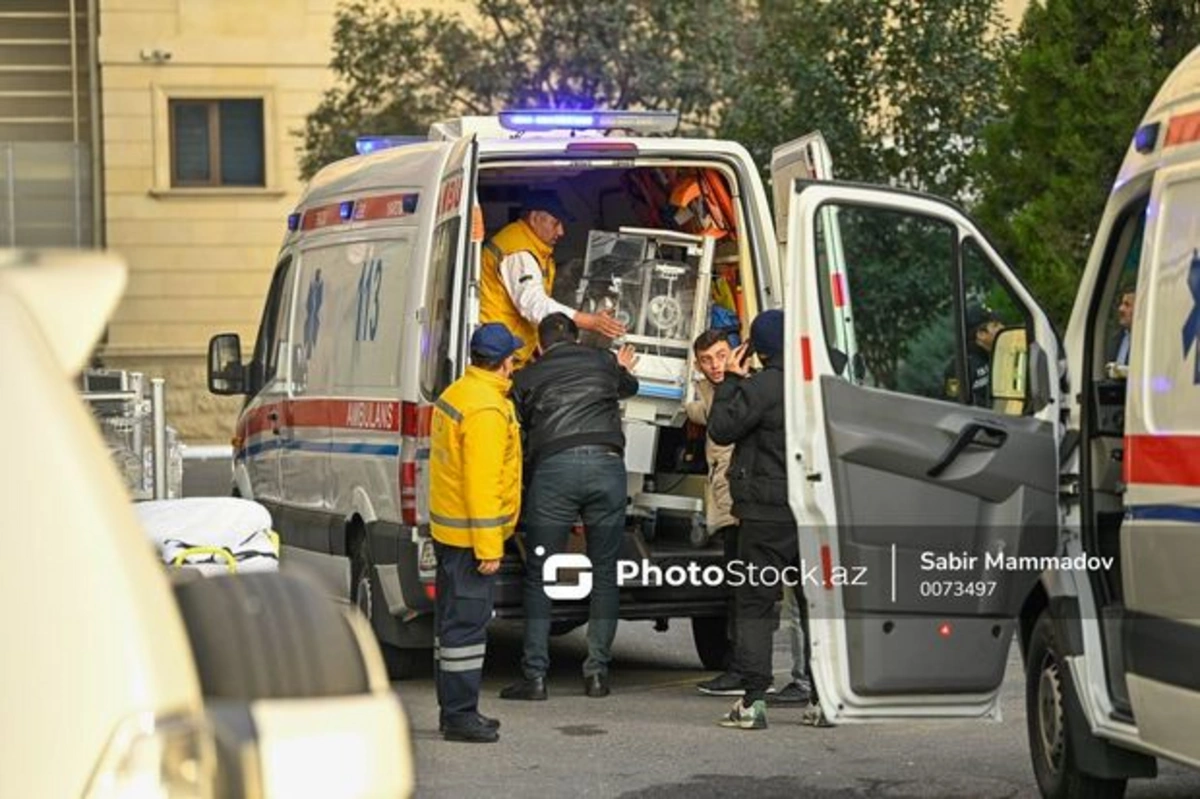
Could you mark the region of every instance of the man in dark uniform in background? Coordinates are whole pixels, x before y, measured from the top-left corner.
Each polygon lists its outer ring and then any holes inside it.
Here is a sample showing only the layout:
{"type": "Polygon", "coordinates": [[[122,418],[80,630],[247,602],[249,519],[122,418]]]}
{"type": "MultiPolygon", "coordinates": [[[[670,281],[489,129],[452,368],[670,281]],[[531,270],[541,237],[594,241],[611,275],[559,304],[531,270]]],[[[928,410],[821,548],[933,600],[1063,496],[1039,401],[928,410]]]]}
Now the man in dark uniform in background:
{"type": "MultiPolygon", "coordinates": [[[[979,303],[969,303],[966,310],[967,354],[967,366],[966,373],[971,404],[982,407],[992,408],[991,377],[991,355],[995,339],[1004,326],[997,316],[989,309],[979,303]]],[[[951,399],[957,399],[959,395],[959,380],[956,370],[956,359],[952,358],[945,369],[944,376],[945,396],[951,399]]]]}

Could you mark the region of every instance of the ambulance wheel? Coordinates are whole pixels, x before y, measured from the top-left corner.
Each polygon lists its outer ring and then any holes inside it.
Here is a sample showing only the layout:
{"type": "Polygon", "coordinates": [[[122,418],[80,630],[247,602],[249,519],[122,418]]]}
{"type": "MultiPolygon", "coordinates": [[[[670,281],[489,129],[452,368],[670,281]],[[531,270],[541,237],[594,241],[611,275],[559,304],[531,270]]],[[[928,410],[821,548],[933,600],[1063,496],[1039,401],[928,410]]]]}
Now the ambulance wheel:
{"type": "Polygon", "coordinates": [[[693,617],[691,621],[694,645],[700,660],[706,670],[713,671],[723,670],[727,667],[731,653],[728,639],[727,620],[725,616],[693,617]]]}
{"type": "Polygon", "coordinates": [[[359,694],[370,692],[367,671],[358,642],[341,609],[319,590],[296,577],[275,573],[260,573],[241,575],[224,575],[176,584],[175,597],[188,634],[204,697],[248,701],[273,698],[307,698],[359,694]]]}
{"type": "Polygon", "coordinates": [[[356,541],[351,559],[353,578],[351,589],[351,600],[376,631],[376,636],[390,679],[399,680],[411,678],[426,670],[432,662],[431,650],[424,648],[413,649],[398,647],[383,640],[378,632],[383,625],[396,623],[381,600],[382,590],[377,581],[377,575],[364,537],[356,541]]]}
{"type": "Polygon", "coordinates": [[[1053,622],[1048,612],[1043,611],[1033,630],[1026,657],[1026,716],[1033,770],[1040,790],[1044,799],[1121,799],[1125,793],[1127,780],[1099,778],[1080,772],[1074,763],[1071,728],[1068,722],[1065,691],[1070,689],[1065,683],[1067,665],[1063,659],[1056,637],[1053,622]]]}

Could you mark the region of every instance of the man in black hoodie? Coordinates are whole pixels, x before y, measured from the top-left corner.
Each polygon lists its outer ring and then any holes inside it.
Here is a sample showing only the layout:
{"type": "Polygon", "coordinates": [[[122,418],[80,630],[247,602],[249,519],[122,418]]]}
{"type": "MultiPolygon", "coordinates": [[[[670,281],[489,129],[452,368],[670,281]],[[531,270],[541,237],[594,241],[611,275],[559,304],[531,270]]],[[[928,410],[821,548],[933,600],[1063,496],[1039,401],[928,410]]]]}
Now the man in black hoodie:
{"type": "MultiPolygon", "coordinates": [[[[737,349],[726,364],[726,379],[717,386],[708,421],[708,435],[717,445],[736,445],[728,472],[734,513],[740,522],[738,558],[760,570],[768,565],[777,569],[798,564],[798,530],[788,500],[783,360],[784,322],[783,311],[769,310],[754,318],[749,339],[765,368],[750,376],[745,345],[737,349]]],[[[761,729],[767,727],[764,697],[772,681],[773,633],[778,624],[777,604],[783,587],[747,580],[734,590],[738,632],[734,658],[743,677],[744,695],[720,724],[742,729],[761,729]]]]}
{"type": "Polygon", "coordinates": [[[609,695],[608,666],[620,608],[615,569],[625,526],[627,486],[619,400],[636,394],[639,381],[628,371],[634,361],[633,346],[625,345],[619,354],[578,343],[579,327],[563,313],[547,315],[538,326],[540,358],[514,373],[512,395],[525,436],[525,471],[530,476],[523,505],[526,555],[524,586],[525,625],[522,664],[524,679],[503,689],[501,699],[546,700],[545,676],[549,665],[548,646],[551,600],[544,591],[543,564],[548,557],[565,551],[572,527],[581,517],[585,530],[587,554],[592,564],[593,586],[589,600],[588,657],[583,666],[585,693],[593,698],[609,695]]]}

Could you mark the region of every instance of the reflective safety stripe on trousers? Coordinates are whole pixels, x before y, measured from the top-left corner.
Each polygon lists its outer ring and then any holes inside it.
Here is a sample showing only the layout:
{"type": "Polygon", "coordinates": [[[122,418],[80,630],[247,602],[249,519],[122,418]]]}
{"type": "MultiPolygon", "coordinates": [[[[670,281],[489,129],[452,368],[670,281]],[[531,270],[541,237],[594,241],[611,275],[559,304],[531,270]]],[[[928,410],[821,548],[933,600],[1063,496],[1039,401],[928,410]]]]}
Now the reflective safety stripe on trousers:
{"type": "Polygon", "coordinates": [[[446,672],[464,672],[482,669],[484,662],[486,650],[486,643],[454,647],[438,647],[434,655],[440,669],[446,672]]]}

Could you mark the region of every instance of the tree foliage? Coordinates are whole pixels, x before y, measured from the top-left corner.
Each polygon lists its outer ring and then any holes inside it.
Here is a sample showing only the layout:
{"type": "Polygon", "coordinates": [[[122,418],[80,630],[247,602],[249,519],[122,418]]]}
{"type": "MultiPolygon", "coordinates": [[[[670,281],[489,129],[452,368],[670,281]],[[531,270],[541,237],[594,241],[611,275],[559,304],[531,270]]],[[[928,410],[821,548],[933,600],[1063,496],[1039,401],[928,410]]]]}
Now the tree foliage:
{"type": "Polygon", "coordinates": [[[629,0],[617,4],[582,0],[476,0],[470,21],[454,13],[404,11],[402,0],[352,0],[340,6],[335,21],[333,69],[338,81],[307,120],[303,135],[302,172],[306,178],[328,162],[354,153],[354,138],[366,134],[424,134],[433,120],[461,115],[487,115],[505,107],[678,109],[686,129],[710,132],[717,122],[716,114],[742,70],[750,10],[737,0],[711,0],[700,4],[682,0],[629,0]]]}
{"type": "Polygon", "coordinates": [[[1006,62],[1002,82],[1002,101],[1008,113],[989,126],[977,165],[984,197],[978,215],[1059,325],[1066,322],[1087,257],[1114,178],[1140,118],[1169,70],[1200,40],[1200,3],[1173,0],[1047,0],[1031,5],[1020,28],[1017,47],[1006,62]]]}
{"type": "Polygon", "coordinates": [[[762,0],[752,66],[724,116],[720,134],[742,141],[764,165],[773,146],[814,129],[821,129],[830,145],[838,178],[894,184],[962,198],[972,186],[967,155],[998,107],[995,75],[1010,42],[995,0],[762,0]]]}
{"type": "MultiPolygon", "coordinates": [[[[812,130],[821,130],[831,149],[835,177],[919,189],[959,199],[970,199],[974,186],[969,154],[998,109],[996,74],[1010,44],[997,3],[984,0],[763,0],[759,10],[766,24],[759,27],[754,47],[756,55],[739,92],[727,107],[719,133],[743,142],[765,168],[774,146],[812,130]]],[[[875,382],[894,387],[904,364],[915,356],[908,350],[952,298],[945,285],[929,281],[929,274],[947,274],[951,259],[944,246],[919,247],[931,234],[921,232],[912,218],[844,210],[841,217],[845,264],[854,305],[857,345],[875,382]]]]}

